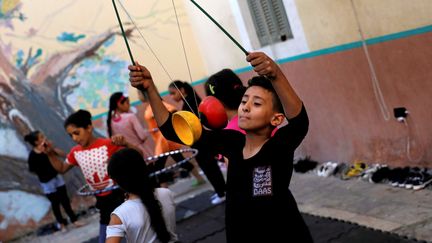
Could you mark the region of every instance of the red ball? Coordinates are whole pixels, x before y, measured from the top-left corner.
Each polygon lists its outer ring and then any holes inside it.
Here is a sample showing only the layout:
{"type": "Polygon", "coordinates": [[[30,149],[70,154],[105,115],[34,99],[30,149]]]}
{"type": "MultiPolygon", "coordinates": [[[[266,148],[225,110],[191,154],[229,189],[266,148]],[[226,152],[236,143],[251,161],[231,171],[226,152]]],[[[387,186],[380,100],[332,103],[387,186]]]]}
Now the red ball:
{"type": "Polygon", "coordinates": [[[226,127],[228,120],[228,118],[225,109],[223,105],[218,99],[213,96],[206,96],[202,101],[199,106],[198,110],[202,114],[201,121],[204,125],[205,126],[211,129],[222,129],[226,127]]]}

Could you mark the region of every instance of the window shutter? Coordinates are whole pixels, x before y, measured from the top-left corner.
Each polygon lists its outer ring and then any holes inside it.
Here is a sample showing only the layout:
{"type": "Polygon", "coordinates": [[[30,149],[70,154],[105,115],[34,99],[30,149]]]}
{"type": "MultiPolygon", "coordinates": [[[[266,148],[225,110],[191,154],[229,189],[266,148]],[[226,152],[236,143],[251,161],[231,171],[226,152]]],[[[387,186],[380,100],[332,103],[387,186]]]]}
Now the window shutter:
{"type": "Polygon", "coordinates": [[[289,38],[293,37],[284,6],[282,0],[247,0],[249,8],[251,13],[258,38],[260,42],[261,46],[263,46],[279,42],[284,41],[289,38]]]}

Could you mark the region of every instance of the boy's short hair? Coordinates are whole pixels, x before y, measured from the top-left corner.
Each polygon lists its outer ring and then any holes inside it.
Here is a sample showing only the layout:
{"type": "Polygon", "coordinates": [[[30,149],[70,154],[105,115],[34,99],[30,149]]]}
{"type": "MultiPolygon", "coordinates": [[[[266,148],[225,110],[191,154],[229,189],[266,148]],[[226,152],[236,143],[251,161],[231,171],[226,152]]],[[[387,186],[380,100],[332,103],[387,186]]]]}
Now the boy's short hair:
{"type": "Polygon", "coordinates": [[[205,91],[207,96],[214,96],[219,100],[229,109],[237,109],[239,106],[244,93],[246,89],[243,84],[240,78],[230,69],[224,69],[212,75],[211,75],[205,83],[205,91]]]}
{"type": "Polygon", "coordinates": [[[248,81],[248,88],[255,86],[257,86],[265,89],[272,93],[273,101],[273,109],[277,112],[284,113],[284,110],[281,102],[271,82],[267,77],[263,76],[255,76],[248,81]]]}

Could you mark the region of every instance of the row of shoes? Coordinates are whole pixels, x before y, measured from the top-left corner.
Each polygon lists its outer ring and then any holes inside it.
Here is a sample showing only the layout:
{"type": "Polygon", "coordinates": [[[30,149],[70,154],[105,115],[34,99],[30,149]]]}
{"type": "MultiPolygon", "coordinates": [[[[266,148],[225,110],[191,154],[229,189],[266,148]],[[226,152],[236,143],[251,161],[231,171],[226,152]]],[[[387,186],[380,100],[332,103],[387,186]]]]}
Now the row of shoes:
{"type": "Polygon", "coordinates": [[[376,172],[370,179],[370,182],[375,183],[384,182],[388,182],[391,186],[403,188],[408,189],[419,190],[424,188],[432,183],[432,174],[426,168],[412,167],[414,168],[406,167],[403,168],[399,167],[392,169],[387,167],[383,167],[376,172]]]}
{"type": "Polygon", "coordinates": [[[412,167],[414,168],[406,167],[402,168],[398,167],[391,169],[385,164],[381,164],[377,163],[368,165],[360,161],[356,161],[351,165],[347,165],[343,163],[329,161],[318,165],[314,170],[317,175],[323,177],[336,176],[344,180],[355,178],[359,178],[372,183],[387,183],[394,187],[398,187],[408,189],[419,190],[424,188],[431,184],[432,184],[432,173],[426,168],[412,167]]]}

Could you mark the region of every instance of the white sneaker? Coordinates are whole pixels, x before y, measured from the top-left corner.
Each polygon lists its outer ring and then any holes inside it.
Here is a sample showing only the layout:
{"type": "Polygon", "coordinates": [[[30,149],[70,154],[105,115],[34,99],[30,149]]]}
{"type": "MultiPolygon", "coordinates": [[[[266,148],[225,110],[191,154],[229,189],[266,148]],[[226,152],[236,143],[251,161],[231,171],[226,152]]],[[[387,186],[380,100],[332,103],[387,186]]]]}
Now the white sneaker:
{"type": "Polygon", "coordinates": [[[211,202],[214,206],[215,205],[219,204],[225,201],[225,196],[223,197],[216,196],[215,198],[211,200],[211,202]]]}
{"type": "Polygon", "coordinates": [[[323,177],[328,177],[334,174],[335,171],[338,165],[338,163],[330,161],[329,161],[325,163],[320,165],[319,169],[318,167],[317,175],[323,177]]]}
{"type": "Polygon", "coordinates": [[[324,177],[328,177],[334,174],[338,165],[336,162],[327,162],[326,166],[325,167],[325,171],[324,169],[323,175],[324,177]]]}
{"type": "Polygon", "coordinates": [[[209,198],[212,200],[216,198],[217,196],[218,198],[218,194],[216,193],[214,194],[209,198]]]}

